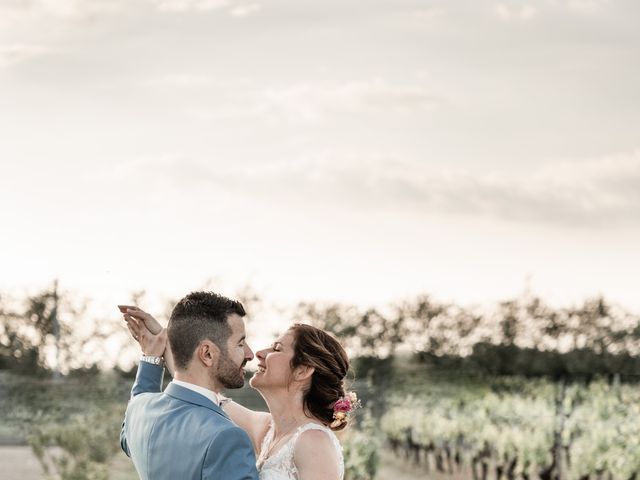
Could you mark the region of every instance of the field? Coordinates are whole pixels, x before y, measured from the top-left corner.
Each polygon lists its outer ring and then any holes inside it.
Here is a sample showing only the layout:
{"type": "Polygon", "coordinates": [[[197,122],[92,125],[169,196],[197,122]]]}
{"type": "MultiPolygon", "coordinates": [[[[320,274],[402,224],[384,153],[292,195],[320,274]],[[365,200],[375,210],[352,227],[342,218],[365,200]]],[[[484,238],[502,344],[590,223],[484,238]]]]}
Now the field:
{"type": "MultiPolygon", "coordinates": [[[[120,427],[133,380],[112,372],[65,379],[59,382],[22,376],[0,371],[0,462],[3,468],[2,480],[26,480],[46,477],[43,466],[48,466],[50,478],[74,480],[130,480],[138,478],[130,461],[120,450],[119,441],[120,427]]],[[[370,456],[376,451],[370,435],[355,429],[342,437],[349,479],[372,478],[366,471],[371,468],[370,456]]],[[[255,391],[245,387],[228,395],[243,404],[255,409],[264,409],[265,405],[255,391]]]]}
{"type": "MultiPolygon", "coordinates": [[[[616,377],[575,381],[535,379],[514,376],[468,377],[426,373],[404,366],[401,372],[395,371],[392,382],[381,389],[362,383],[356,386],[367,408],[357,428],[343,439],[350,480],[429,478],[439,480],[558,480],[584,480],[588,479],[631,480],[640,472],[640,387],[633,383],[621,383],[616,377]]],[[[66,379],[61,383],[0,372],[0,461],[4,468],[3,480],[43,478],[42,462],[51,466],[50,473],[58,472],[62,478],[129,480],[137,478],[130,462],[120,451],[117,438],[132,379],[112,372],[66,379]],[[72,466],[83,468],[73,473],[72,466]]],[[[232,392],[235,399],[254,408],[265,408],[259,396],[249,388],[232,392]]]]}
{"type": "Polygon", "coordinates": [[[480,480],[504,478],[508,480],[537,478],[578,480],[592,478],[627,480],[637,477],[640,467],[640,386],[601,379],[592,380],[587,383],[517,378],[492,378],[481,381],[469,379],[465,380],[433,381],[426,385],[414,384],[396,392],[390,399],[380,422],[381,428],[397,458],[419,467],[426,472],[480,480]]]}

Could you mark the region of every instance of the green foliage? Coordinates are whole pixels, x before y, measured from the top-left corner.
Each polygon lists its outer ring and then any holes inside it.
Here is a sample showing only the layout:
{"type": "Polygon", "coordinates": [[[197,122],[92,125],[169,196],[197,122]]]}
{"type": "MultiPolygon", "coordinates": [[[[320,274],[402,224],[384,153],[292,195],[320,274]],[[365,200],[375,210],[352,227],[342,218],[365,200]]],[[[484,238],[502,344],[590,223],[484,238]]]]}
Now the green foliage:
{"type": "Polygon", "coordinates": [[[574,384],[568,387],[559,407],[555,403],[560,387],[549,380],[497,379],[488,383],[437,382],[429,386],[415,387],[391,398],[391,407],[381,419],[381,427],[392,446],[438,455],[444,451],[454,452],[470,466],[476,461],[486,462],[511,475],[534,477],[558,468],[553,452],[560,452],[563,471],[569,480],[579,480],[589,475],[600,476],[605,474],[613,480],[627,480],[640,474],[640,385],[611,385],[603,381],[595,381],[588,385],[574,384]]]}
{"type": "MultiPolygon", "coordinates": [[[[10,436],[24,436],[50,476],[66,480],[106,480],[110,475],[121,480],[135,478],[135,473],[128,458],[121,454],[120,471],[112,471],[113,460],[118,458],[120,428],[132,381],[121,377],[121,372],[99,373],[93,376],[66,377],[62,383],[19,376],[6,372],[0,372],[0,424],[9,428],[6,433],[10,436]]],[[[345,468],[349,480],[370,480],[374,478],[378,462],[377,449],[380,441],[376,436],[376,430],[370,417],[366,415],[361,428],[346,431],[344,440],[345,468]]],[[[234,391],[234,398],[241,401],[247,399],[238,391],[234,391]]],[[[255,395],[255,390],[246,390],[255,395]]]]}
{"type": "Polygon", "coordinates": [[[40,354],[39,349],[32,339],[26,334],[24,326],[25,321],[21,312],[18,311],[9,299],[5,296],[0,296],[0,370],[10,370],[22,374],[39,374],[42,370],[39,363],[40,354]]]}
{"type": "Polygon", "coordinates": [[[393,359],[388,357],[386,358],[381,358],[373,356],[362,356],[352,359],[351,366],[355,373],[358,379],[370,378],[374,384],[378,384],[382,380],[389,377],[393,372],[393,359]]]}
{"type": "Polygon", "coordinates": [[[60,382],[19,376],[6,372],[0,372],[0,423],[4,437],[26,438],[34,453],[52,478],[75,480],[105,480],[111,476],[115,480],[132,480],[137,477],[130,461],[124,454],[119,454],[119,433],[132,382],[122,378],[116,373],[101,372],[93,376],[81,375],[77,378],[66,377],[60,382]]]}
{"type": "Polygon", "coordinates": [[[105,410],[114,405],[126,405],[132,381],[120,379],[116,374],[104,373],[88,378],[66,379],[62,382],[58,382],[15,375],[8,372],[0,372],[0,421],[14,437],[25,437],[41,424],[63,424],[76,413],[88,413],[94,409],[105,410]]]}
{"type": "Polygon", "coordinates": [[[487,386],[468,387],[446,384],[423,392],[418,396],[397,396],[392,401],[392,406],[381,420],[382,427],[388,437],[397,442],[409,441],[413,444],[431,449],[462,450],[467,458],[489,454],[497,458],[510,460],[517,459],[516,470],[527,471],[534,465],[544,465],[550,461],[553,429],[553,407],[551,395],[531,396],[527,391],[513,392],[506,390],[493,391],[487,386]]]}
{"type": "Polygon", "coordinates": [[[390,305],[387,309],[373,308],[361,310],[352,305],[338,304],[321,305],[316,303],[303,303],[299,304],[294,314],[294,319],[299,322],[308,323],[333,333],[341,340],[350,351],[360,356],[373,356],[384,357],[394,354],[398,346],[409,343],[417,334],[422,332],[431,319],[443,314],[445,306],[432,302],[428,296],[419,296],[411,302],[406,302],[396,305],[390,305]]]}
{"type": "Polygon", "coordinates": [[[577,480],[588,474],[598,472],[609,472],[614,479],[628,479],[640,472],[640,388],[635,385],[612,385],[602,382],[595,382],[586,387],[575,386],[568,392],[567,403],[571,409],[563,441],[569,450],[571,458],[569,476],[571,480],[577,480]]]}
{"type": "Polygon", "coordinates": [[[591,349],[583,348],[563,353],[551,350],[545,351],[532,348],[524,348],[513,345],[498,345],[482,342],[474,345],[471,354],[465,357],[455,356],[440,356],[424,352],[417,354],[417,358],[428,368],[452,371],[461,371],[483,375],[523,375],[529,377],[539,377],[544,376],[556,379],[560,378],[587,379],[600,375],[619,374],[624,378],[637,378],[640,374],[640,356],[634,356],[626,352],[614,353],[604,352],[598,353],[591,349]]]}
{"type": "Polygon", "coordinates": [[[345,480],[372,480],[375,478],[379,462],[379,457],[378,450],[381,444],[381,440],[378,429],[375,428],[375,424],[370,414],[365,414],[361,429],[349,431],[343,440],[343,449],[345,464],[345,480]]]}
{"type": "Polygon", "coordinates": [[[114,407],[103,410],[98,410],[85,414],[75,415],[65,424],[45,424],[36,426],[28,437],[28,441],[47,474],[53,478],[59,478],[63,480],[107,480],[109,476],[106,464],[118,450],[119,446],[117,439],[120,431],[120,423],[124,413],[124,407],[114,407]]]}
{"type": "Polygon", "coordinates": [[[550,308],[539,299],[526,296],[501,303],[481,312],[451,304],[435,303],[427,296],[420,296],[411,300],[381,308],[361,310],[354,306],[339,304],[326,305],[311,303],[300,304],[294,316],[297,321],[306,322],[335,333],[354,356],[375,357],[393,356],[401,346],[418,353],[424,361],[436,367],[493,375],[549,376],[554,378],[617,374],[628,376],[640,376],[640,361],[638,345],[640,338],[640,319],[600,298],[588,300],[578,307],[550,308]]]}
{"type": "Polygon", "coordinates": [[[7,427],[6,435],[26,438],[34,453],[50,477],[65,480],[106,480],[109,476],[109,464],[119,449],[119,433],[131,385],[130,381],[122,379],[115,374],[101,373],[92,376],[81,376],[77,378],[67,378],[60,382],[18,376],[0,371],[0,384],[3,393],[0,397],[0,422],[7,427]]]}
{"type": "MultiPolygon", "coordinates": [[[[415,352],[433,367],[496,375],[514,375],[562,377],[587,377],[595,375],[620,374],[627,378],[640,375],[640,319],[600,298],[591,299],[576,307],[552,308],[538,298],[526,296],[503,302],[481,311],[452,304],[437,302],[423,295],[375,308],[361,308],[343,303],[325,304],[311,302],[298,304],[293,313],[294,320],[309,323],[332,332],[339,338],[353,357],[386,358],[404,350],[415,352]]],[[[104,352],[105,339],[110,336],[123,338],[121,325],[110,321],[96,322],[83,320],[86,304],[67,293],[53,286],[19,301],[12,301],[0,295],[0,368],[37,375],[53,367],[48,362],[55,351],[63,372],[89,368],[104,352]]],[[[239,293],[243,299],[259,308],[260,298],[248,287],[239,293]]],[[[139,300],[141,293],[133,296],[139,300]]]]}
{"type": "Polygon", "coordinates": [[[96,322],[85,322],[86,302],[81,299],[74,298],[69,292],[59,291],[55,281],[53,287],[45,289],[21,300],[11,299],[0,295],[0,369],[7,369],[25,375],[42,376],[52,370],[57,377],[62,372],[92,368],[96,358],[100,358],[105,346],[104,339],[115,334],[117,326],[112,321],[96,322]]]}

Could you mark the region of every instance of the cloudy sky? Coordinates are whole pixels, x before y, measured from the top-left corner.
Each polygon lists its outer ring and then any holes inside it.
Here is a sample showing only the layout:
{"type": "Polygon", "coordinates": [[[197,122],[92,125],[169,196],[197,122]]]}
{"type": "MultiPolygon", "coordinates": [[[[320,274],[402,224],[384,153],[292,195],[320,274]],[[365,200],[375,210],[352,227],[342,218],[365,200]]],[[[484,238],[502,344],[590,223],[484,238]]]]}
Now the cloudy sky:
{"type": "Polygon", "coordinates": [[[323,0],[0,0],[0,291],[33,291],[59,278],[63,287],[83,294],[105,309],[143,287],[156,296],[178,297],[212,279],[227,293],[248,282],[266,297],[284,303],[315,299],[373,305],[426,292],[441,300],[486,304],[519,294],[527,287],[553,303],[567,305],[599,293],[640,313],[640,54],[640,3],[635,0],[323,0]]]}

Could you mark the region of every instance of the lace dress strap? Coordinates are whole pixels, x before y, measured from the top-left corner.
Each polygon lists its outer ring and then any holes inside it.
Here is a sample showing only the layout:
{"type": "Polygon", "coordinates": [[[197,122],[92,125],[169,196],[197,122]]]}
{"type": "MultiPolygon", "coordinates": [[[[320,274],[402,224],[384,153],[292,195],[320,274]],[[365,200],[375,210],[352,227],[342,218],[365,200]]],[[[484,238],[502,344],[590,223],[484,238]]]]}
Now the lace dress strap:
{"type": "Polygon", "coordinates": [[[296,442],[301,434],[306,431],[312,429],[321,430],[328,434],[336,450],[339,464],[340,479],[344,479],[344,463],[341,445],[333,432],[325,426],[314,423],[308,423],[298,428],[294,434],[284,445],[269,456],[268,448],[274,436],[275,429],[272,422],[263,440],[256,464],[260,475],[260,480],[296,480],[299,478],[297,469],[294,462],[294,451],[296,442]]]}
{"type": "Polygon", "coordinates": [[[256,464],[259,470],[267,459],[266,454],[267,456],[267,449],[273,438],[275,431],[273,422],[272,421],[269,423],[269,427],[263,438],[257,460],[256,464]]]}

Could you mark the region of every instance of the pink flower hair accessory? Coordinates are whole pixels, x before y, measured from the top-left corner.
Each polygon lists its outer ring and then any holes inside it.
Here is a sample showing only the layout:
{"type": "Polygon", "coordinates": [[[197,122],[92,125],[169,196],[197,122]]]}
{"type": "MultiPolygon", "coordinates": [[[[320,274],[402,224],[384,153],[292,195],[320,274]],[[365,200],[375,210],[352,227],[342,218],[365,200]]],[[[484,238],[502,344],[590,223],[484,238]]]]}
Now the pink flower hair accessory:
{"type": "Polygon", "coordinates": [[[340,426],[344,423],[348,421],[348,419],[353,413],[356,410],[362,406],[355,392],[348,392],[344,397],[340,397],[333,405],[333,417],[334,421],[329,425],[332,429],[340,426]]]}

